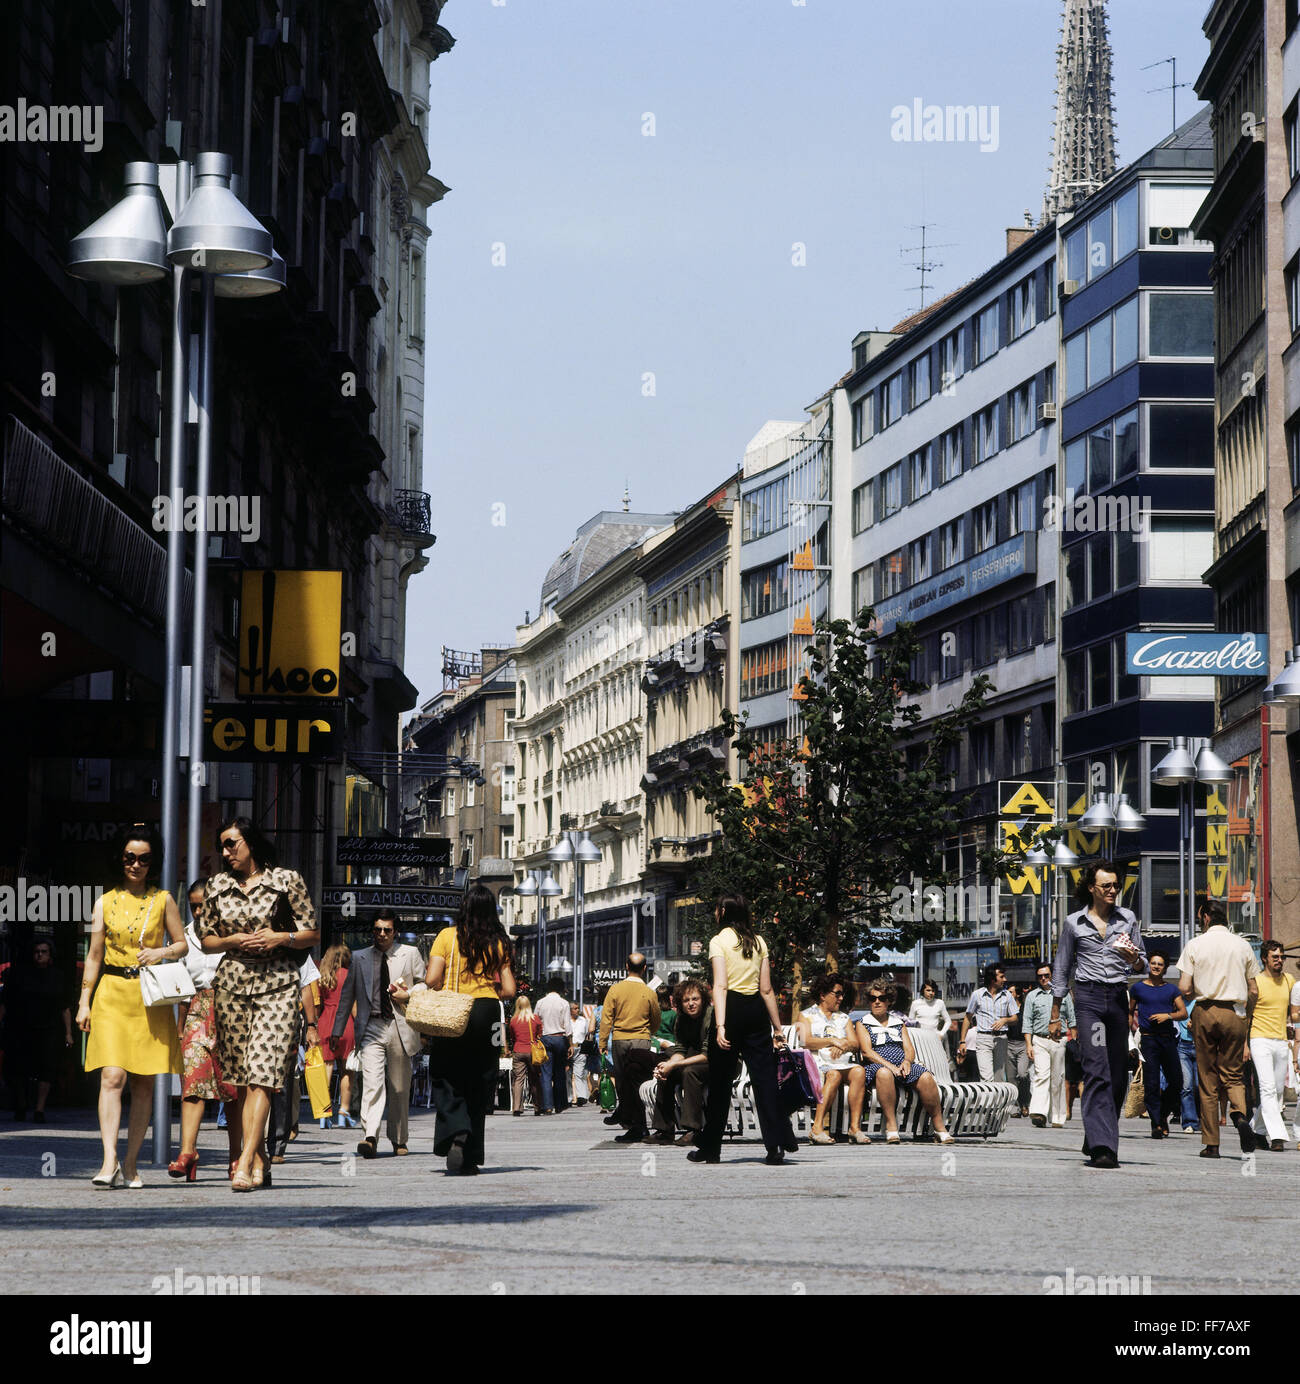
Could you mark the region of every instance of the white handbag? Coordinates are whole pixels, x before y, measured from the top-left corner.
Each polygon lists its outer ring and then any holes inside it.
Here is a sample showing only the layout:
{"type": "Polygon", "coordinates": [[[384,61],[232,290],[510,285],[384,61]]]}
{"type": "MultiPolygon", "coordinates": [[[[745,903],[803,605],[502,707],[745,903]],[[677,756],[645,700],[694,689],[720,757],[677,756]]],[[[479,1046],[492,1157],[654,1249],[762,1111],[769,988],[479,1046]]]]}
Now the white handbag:
{"type": "MultiPolygon", "coordinates": [[[[139,968],[139,977],[142,1000],[145,1007],[170,1007],[196,995],[196,989],[188,967],[183,961],[172,961],[139,968]]],[[[147,916],[140,935],[140,946],[148,927],[147,916]]]]}
{"type": "Polygon", "coordinates": [[[139,979],[144,1007],[170,1006],[183,1002],[197,993],[188,968],[183,961],[173,961],[140,968],[139,979]]]}

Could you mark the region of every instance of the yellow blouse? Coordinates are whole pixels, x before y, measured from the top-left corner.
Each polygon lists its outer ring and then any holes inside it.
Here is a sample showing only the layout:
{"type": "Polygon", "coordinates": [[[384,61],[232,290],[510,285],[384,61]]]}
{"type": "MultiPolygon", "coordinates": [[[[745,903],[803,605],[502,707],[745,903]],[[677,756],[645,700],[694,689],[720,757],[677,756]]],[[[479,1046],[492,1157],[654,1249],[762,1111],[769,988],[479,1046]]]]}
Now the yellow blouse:
{"type": "Polygon", "coordinates": [[[498,998],[494,982],[505,959],[504,953],[498,951],[495,961],[485,973],[471,972],[459,947],[456,927],[448,926],[439,933],[432,946],[430,955],[443,957],[449,963],[444,982],[444,988],[474,997],[498,998]],[[454,951],[457,964],[458,976],[451,975],[451,963],[454,951]]]}
{"type": "Polygon", "coordinates": [[[751,957],[745,958],[741,949],[739,936],[733,928],[727,926],[710,940],[709,953],[710,961],[721,956],[726,965],[726,987],[728,991],[748,995],[758,993],[762,962],[768,955],[767,945],[761,937],[757,938],[758,944],[751,957]]]}

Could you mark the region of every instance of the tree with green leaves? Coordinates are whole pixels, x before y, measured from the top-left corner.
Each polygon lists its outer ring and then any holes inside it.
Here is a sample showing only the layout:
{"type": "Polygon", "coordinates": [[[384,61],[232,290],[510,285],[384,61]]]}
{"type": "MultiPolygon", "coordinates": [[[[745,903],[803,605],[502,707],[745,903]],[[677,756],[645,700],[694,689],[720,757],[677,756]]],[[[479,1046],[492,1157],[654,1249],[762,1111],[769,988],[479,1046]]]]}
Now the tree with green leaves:
{"type": "MultiPolygon", "coordinates": [[[[953,793],[949,753],[979,716],[993,687],[985,675],[975,676],[957,704],[924,724],[924,740],[915,733],[923,713],[913,698],[929,688],[911,675],[919,643],[910,624],[902,624],[884,638],[876,634],[873,609],[864,608],[854,621],[819,621],[797,689],[803,694],[803,739],[760,742],[729,710],[722,722],[746,771],[739,785],[717,771],[698,781],[693,791],[706,802],[722,835],[696,881],[705,900],[734,889],[747,896],[770,947],[774,972],[799,978],[812,966],[838,967],[873,960],[881,946],[907,950],[920,937],[937,936],[940,923],[926,921],[920,910],[899,906],[900,894],[919,879],[928,887],[953,883],[943,868],[944,842],[960,832],[968,798],[953,793]]],[[[991,847],[980,858],[986,881],[1006,865],[1007,856],[991,847]]],[[[712,929],[707,911],[698,924],[701,939],[712,929]]]]}

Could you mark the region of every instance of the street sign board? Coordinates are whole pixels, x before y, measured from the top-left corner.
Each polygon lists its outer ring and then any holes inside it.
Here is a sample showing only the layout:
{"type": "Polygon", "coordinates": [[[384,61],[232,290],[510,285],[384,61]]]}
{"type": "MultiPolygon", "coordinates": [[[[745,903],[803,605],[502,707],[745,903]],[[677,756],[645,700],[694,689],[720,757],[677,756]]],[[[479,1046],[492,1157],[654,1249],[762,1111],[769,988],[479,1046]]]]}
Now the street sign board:
{"type": "Polygon", "coordinates": [[[454,889],[354,884],[324,886],[321,895],[321,908],[339,909],[345,905],[361,909],[384,908],[459,913],[463,892],[454,889]]]}
{"type": "Polygon", "coordinates": [[[449,838],[427,837],[396,838],[372,836],[364,837],[340,837],[336,838],[336,866],[378,866],[445,867],[451,864],[451,842],[449,838]]]}
{"type": "Polygon", "coordinates": [[[1145,631],[1126,635],[1126,673],[1131,675],[1162,676],[1267,677],[1269,668],[1267,633],[1213,633],[1178,631],[1145,631]]]}

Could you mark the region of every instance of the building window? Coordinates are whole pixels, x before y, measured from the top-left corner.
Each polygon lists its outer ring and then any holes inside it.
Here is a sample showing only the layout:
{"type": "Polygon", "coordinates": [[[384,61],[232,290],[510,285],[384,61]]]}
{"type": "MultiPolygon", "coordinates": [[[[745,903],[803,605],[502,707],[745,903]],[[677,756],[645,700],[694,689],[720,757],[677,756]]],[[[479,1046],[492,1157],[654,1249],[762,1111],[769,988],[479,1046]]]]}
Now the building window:
{"type": "Polygon", "coordinates": [[[929,444],[910,455],[909,460],[910,482],[910,498],[915,500],[929,493],[931,489],[931,450],[929,444]]]}
{"type": "Polygon", "coordinates": [[[1117,481],[1138,470],[1139,443],[1137,410],[1133,409],[1117,417],[1114,421],[1115,463],[1114,475],[1117,481]]]}
{"type": "Polygon", "coordinates": [[[1112,699],[1111,680],[1112,652],[1110,643],[1101,643],[1088,649],[1088,677],[1090,709],[1095,709],[1109,705],[1112,699]]]}
{"type": "Polygon", "coordinates": [[[1147,546],[1148,582],[1199,582],[1213,560],[1213,530],[1210,516],[1153,517],[1147,546]]]}
{"type": "Polygon", "coordinates": [[[1290,332],[1293,338],[1300,329],[1300,255],[1287,265],[1284,271],[1284,280],[1290,332]]]}
{"type": "Polygon", "coordinates": [[[1080,225],[1064,238],[1064,279],[1082,285],[1087,279],[1086,226],[1080,225]]]}
{"type": "Polygon", "coordinates": [[[944,484],[961,475],[963,467],[962,452],[962,431],[960,426],[943,434],[940,439],[940,483],[944,484]]]}
{"type": "Polygon", "coordinates": [[[986,551],[997,543],[997,500],[993,499],[977,506],[973,513],[973,552],[977,554],[986,551]]]}
{"type": "Polygon", "coordinates": [[[785,609],[789,602],[789,560],[783,559],[765,567],[746,572],[742,575],[741,598],[741,620],[747,620],[767,615],[785,609]]]}
{"type": "Polygon", "coordinates": [[[444,815],[451,816],[455,814],[456,810],[456,790],[454,786],[448,786],[445,795],[445,804],[444,815]]]}
{"type": "Polygon", "coordinates": [[[880,425],[882,431],[897,421],[903,414],[903,374],[900,370],[886,381],[881,391],[881,416],[880,425]]]}
{"type": "Polygon", "coordinates": [[[1034,327],[1036,319],[1035,310],[1034,275],[1023,280],[1011,290],[1011,338],[1016,339],[1034,327]]]}
{"type": "Polygon", "coordinates": [[[972,727],[970,734],[971,772],[971,782],[979,784],[990,781],[994,776],[994,750],[995,738],[994,727],[990,724],[972,727]]]}
{"type": "Polygon", "coordinates": [[[743,700],[786,689],[790,684],[788,639],[784,638],[741,652],[740,695],[743,700]]]}
{"type": "Polygon", "coordinates": [[[465,808],[471,808],[476,806],[476,784],[473,778],[469,778],[465,780],[465,808]]]}
{"type": "Polygon", "coordinates": [[[785,528],[788,521],[788,478],[783,477],[748,493],[742,500],[742,541],[750,541],[785,528]]]}
{"type": "Polygon", "coordinates": [[[1034,531],[1038,528],[1038,518],[1035,507],[1035,484],[1033,480],[1027,480],[1008,492],[1008,538],[1015,537],[1022,533],[1034,531]]]}
{"type": "Polygon", "coordinates": [[[931,390],[930,357],[928,353],[912,361],[908,367],[909,381],[910,407],[915,408],[924,403],[930,398],[931,390]]]}
{"type": "Polygon", "coordinates": [[[932,575],[931,566],[931,547],[930,540],[928,536],[912,541],[908,546],[908,570],[910,583],[914,584],[927,579],[932,575]]]}
{"type": "Polygon", "coordinates": [[[881,476],[881,519],[888,518],[903,507],[903,463],[899,462],[887,469],[881,476]]]}
{"type": "Polygon", "coordinates": [[[1088,277],[1090,281],[1105,273],[1112,266],[1111,207],[1107,207],[1092,217],[1088,223],[1088,277]]]}
{"type": "Polygon", "coordinates": [[[1014,599],[1008,603],[1008,653],[1013,654],[1021,653],[1033,648],[1037,640],[1041,623],[1036,617],[1035,603],[1040,592],[1034,592],[1014,599]]]}
{"type": "Polygon", "coordinates": [[[991,458],[998,451],[998,407],[994,402],[975,416],[975,447],[974,464],[978,465],[991,458]]]}
{"type": "Polygon", "coordinates": [[[869,564],[854,572],[852,582],[852,595],[854,617],[865,608],[874,605],[874,564],[869,564]]]}
{"type": "Polygon", "coordinates": [[[1087,351],[1088,361],[1087,384],[1089,388],[1109,377],[1113,370],[1112,335],[1113,325],[1111,315],[1108,313],[1087,327],[1087,351]]]}
{"type": "Polygon", "coordinates": [[[979,313],[975,319],[975,364],[980,365],[998,351],[998,305],[994,303],[979,313]]]}
{"type": "Polygon", "coordinates": [[[1300,426],[1295,419],[1286,424],[1286,434],[1287,452],[1290,470],[1291,482],[1294,491],[1300,490],[1300,426]]]}
{"type": "Polygon", "coordinates": [[[504,765],[502,769],[501,790],[501,809],[504,811],[516,805],[516,770],[514,765],[504,765]]]}
{"type": "Polygon", "coordinates": [[[502,828],[500,835],[500,854],[502,858],[509,860],[514,859],[515,838],[514,829],[502,828]]]}
{"type": "Polygon", "coordinates": [[[853,534],[857,535],[870,527],[874,521],[873,517],[875,481],[871,480],[856,487],[853,492],[852,514],[853,534]]]}
{"type": "Polygon", "coordinates": [[[882,558],[880,564],[880,577],[879,588],[881,598],[896,594],[902,591],[904,584],[904,552],[900,549],[882,558]]]}
{"type": "Polygon", "coordinates": [[[953,384],[964,372],[962,334],[960,328],[944,338],[941,344],[940,353],[941,374],[940,387],[945,394],[951,393],[953,384]]]}
{"type": "Polygon", "coordinates": [[[1147,466],[1152,469],[1179,469],[1186,468],[1214,470],[1214,405],[1172,404],[1148,404],[1147,411],[1147,466]]]}
{"type": "Polygon", "coordinates": [[[963,520],[959,518],[942,525],[939,531],[940,543],[940,568],[946,569],[964,560],[963,520]]]}
{"type": "Polygon", "coordinates": [[[1173,293],[1159,292],[1147,294],[1148,334],[1147,358],[1196,358],[1211,359],[1213,355],[1213,294],[1206,292],[1173,293]]]}
{"type": "Polygon", "coordinates": [[[1112,445],[1110,423],[1105,423],[1088,434],[1088,464],[1087,487],[1089,491],[1095,493],[1109,486],[1112,480],[1112,445]]]}
{"type": "Polygon", "coordinates": [[[1064,574],[1064,587],[1063,594],[1064,610],[1069,610],[1086,603],[1088,599],[1087,590],[1086,568],[1087,558],[1086,543],[1080,542],[1062,550],[1062,559],[1064,574]]]}
{"type": "Polygon", "coordinates": [[[1209,184],[1182,185],[1152,181],[1147,184],[1147,242],[1150,246],[1164,248],[1213,249],[1210,243],[1197,241],[1191,228],[1195,216],[1209,191],[1209,184]]]}
{"type": "Polygon", "coordinates": [[[1029,435],[1035,428],[1033,404],[1033,384],[1031,380],[1023,384],[1013,391],[1009,397],[1009,429],[1008,444],[1014,443],[1029,435]]]}
{"type": "Polygon", "coordinates": [[[872,422],[873,418],[872,407],[873,395],[869,393],[852,402],[852,444],[855,449],[873,436],[872,422]]]}

